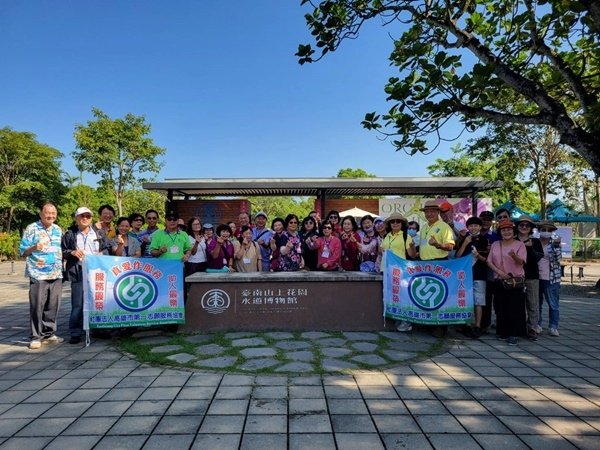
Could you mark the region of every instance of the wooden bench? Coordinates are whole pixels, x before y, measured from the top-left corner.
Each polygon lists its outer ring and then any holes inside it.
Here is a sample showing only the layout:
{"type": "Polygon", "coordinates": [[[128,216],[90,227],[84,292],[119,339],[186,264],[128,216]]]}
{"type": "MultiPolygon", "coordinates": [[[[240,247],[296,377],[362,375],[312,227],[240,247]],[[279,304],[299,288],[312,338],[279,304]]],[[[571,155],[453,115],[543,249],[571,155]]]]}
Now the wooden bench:
{"type": "Polygon", "coordinates": [[[185,278],[190,287],[185,309],[186,323],[180,327],[180,331],[188,333],[207,331],[232,330],[281,330],[360,331],[393,329],[393,321],[386,321],[383,316],[382,289],[382,274],[354,272],[280,272],[276,273],[197,273],[185,278]]]}

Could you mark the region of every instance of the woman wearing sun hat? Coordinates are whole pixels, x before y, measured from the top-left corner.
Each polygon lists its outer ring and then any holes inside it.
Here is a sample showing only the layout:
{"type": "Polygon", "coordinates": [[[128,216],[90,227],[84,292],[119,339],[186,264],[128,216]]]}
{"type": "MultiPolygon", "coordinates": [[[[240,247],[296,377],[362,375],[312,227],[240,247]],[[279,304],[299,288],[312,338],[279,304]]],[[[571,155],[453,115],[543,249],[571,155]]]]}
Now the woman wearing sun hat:
{"type": "Polygon", "coordinates": [[[527,260],[524,267],[525,271],[527,301],[526,305],[527,315],[528,338],[533,341],[537,340],[537,334],[536,330],[538,326],[539,316],[539,272],[538,263],[544,254],[543,248],[540,240],[532,236],[535,225],[534,221],[526,215],[522,215],[516,220],[517,231],[517,235],[516,239],[524,243],[527,251],[527,260]]]}
{"type": "MultiPolygon", "coordinates": [[[[412,237],[407,233],[408,229],[408,222],[400,213],[393,213],[384,220],[388,232],[383,239],[379,249],[381,260],[380,268],[383,272],[385,269],[385,251],[390,250],[394,254],[400,258],[407,259],[407,255],[413,258],[416,258],[416,251],[412,237]]],[[[412,324],[406,320],[396,321],[396,330],[402,332],[407,332],[412,330],[412,324]]]]}
{"type": "Polygon", "coordinates": [[[380,251],[383,255],[386,250],[390,250],[396,255],[403,259],[407,259],[407,255],[413,258],[416,256],[416,253],[412,237],[407,233],[408,229],[408,222],[400,213],[392,213],[385,221],[387,232],[386,236],[383,239],[380,247],[380,251]]]}
{"type": "Polygon", "coordinates": [[[559,336],[558,328],[559,324],[559,301],[561,274],[561,269],[560,265],[561,257],[561,246],[560,237],[552,237],[557,228],[552,221],[543,221],[538,224],[538,228],[540,232],[540,239],[544,254],[542,258],[539,262],[540,293],[539,294],[539,314],[538,329],[541,333],[542,313],[543,299],[545,297],[549,307],[549,334],[556,337],[559,336]]]}
{"type": "Polygon", "coordinates": [[[524,267],[526,260],[527,252],[524,244],[514,238],[513,222],[509,219],[499,221],[497,229],[502,239],[492,244],[488,258],[488,265],[494,273],[494,306],[497,321],[496,332],[500,340],[507,340],[509,345],[517,345],[517,336],[526,335],[526,319],[525,308],[526,296],[523,289],[509,289],[503,286],[502,280],[514,277],[524,277],[525,273],[524,267]]]}

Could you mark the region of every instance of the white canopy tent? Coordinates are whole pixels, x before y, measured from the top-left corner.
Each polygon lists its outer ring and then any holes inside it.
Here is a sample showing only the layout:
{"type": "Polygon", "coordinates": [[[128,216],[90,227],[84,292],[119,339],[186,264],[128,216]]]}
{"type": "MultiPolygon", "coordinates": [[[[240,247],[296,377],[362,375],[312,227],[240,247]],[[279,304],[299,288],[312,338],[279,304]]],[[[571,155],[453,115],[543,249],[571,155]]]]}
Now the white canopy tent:
{"type": "Polygon", "coordinates": [[[356,218],[361,218],[365,216],[366,215],[370,215],[374,217],[374,218],[378,216],[378,214],[374,213],[361,209],[357,207],[353,207],[353,208],[343,211],[339,213],[342,218],[349,215],[356,218]]]}

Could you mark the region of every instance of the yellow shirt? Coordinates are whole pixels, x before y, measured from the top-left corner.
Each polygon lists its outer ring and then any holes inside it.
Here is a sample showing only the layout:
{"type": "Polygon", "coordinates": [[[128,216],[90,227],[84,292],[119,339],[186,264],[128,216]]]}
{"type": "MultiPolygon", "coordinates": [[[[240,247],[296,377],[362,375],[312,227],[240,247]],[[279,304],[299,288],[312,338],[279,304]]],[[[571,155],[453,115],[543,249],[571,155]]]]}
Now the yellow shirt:
{"type": "Polygon", "coordinates": [[[442,220],[440,219],[431,225],[427,224],[422,227],[420,233],[420,243],[419,252],[421,260],[430,260],[446,258],[450,252],[442,249],[439,249],[429,244],[430,237],[434,237],[440,245],[450,243],[454,245],[454,236],[452,228],[442,220]]]}
{"type": "Polygon", "coordinates": [[[396,255],[406,260],[407,253],[406,251],[413,241],[411,236],[407,235],[406,245],[404,241],[403,231],[401,231],[396,234],[388,233],[384,238],[382,242],[381,246],[383,250],[390,250],[396,255]]]}

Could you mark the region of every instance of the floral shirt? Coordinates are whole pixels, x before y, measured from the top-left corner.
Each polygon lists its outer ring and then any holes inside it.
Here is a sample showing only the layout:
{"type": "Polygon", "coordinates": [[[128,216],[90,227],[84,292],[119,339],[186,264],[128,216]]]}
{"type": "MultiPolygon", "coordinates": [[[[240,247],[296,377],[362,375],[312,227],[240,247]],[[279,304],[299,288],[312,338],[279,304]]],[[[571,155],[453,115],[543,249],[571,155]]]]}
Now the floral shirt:
{"type": "Polygon", "coordinates": [[[30,247],[40,242],[43,246],[41,250],[35,250],[27,257],[25,275],[36,280],[53,280],[62,278],[62,253],[61,244],[62,230],[58,225],[52,224],[47,230],[40,221],[30,224],[25,230],[20,245],[20,252],[21,256],[30,247]]]}
{"type": "Polygon", "coordinates": [[[292,234],[285,230],[277,240],[277,246],[280,251],[278,257],[276,266],[273,270],[277,271],[296,271],[300,269],[302,258],[302,243],[299,234],[292,234]],[[286,246],[288,242],[292,242],[293,245],[286,255],[281,254],[281,247],[286,246]]]}

